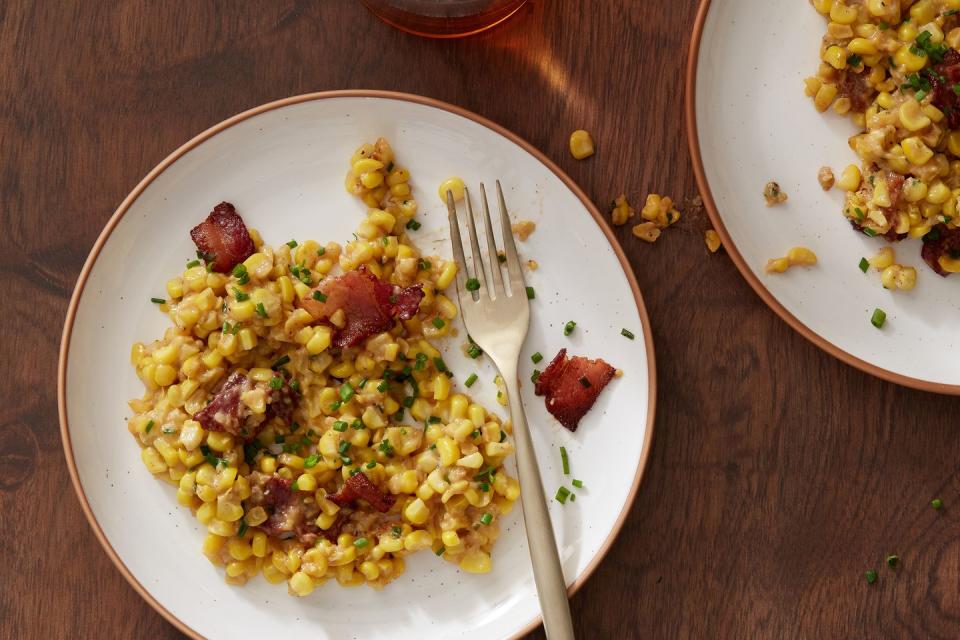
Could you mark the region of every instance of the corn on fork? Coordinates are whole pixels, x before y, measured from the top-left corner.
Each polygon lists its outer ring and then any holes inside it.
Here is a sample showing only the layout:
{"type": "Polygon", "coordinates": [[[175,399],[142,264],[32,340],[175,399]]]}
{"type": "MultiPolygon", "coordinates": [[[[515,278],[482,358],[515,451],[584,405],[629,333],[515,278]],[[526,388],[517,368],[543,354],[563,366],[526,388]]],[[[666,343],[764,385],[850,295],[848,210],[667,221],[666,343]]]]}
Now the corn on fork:
{"type": "Polygon", "coordinates": [[[458,268],[456,280],[462,318],[472,340],[490,356],[505,383],[512,422],[525,527],[546,635],[552,640],[573,640],[574,636],[563,574],[533,446],[519,392],[518,377],[518,360],[529,326],[529,301],[501,187],[498,180],[496,185],[506,270],[505,278],[497,250],[484,185],[480,184],[487,257],[486,265],[481,252],[469,191],[464,189],[473,271],[470,277],[461,239],[457,210],[451,191],[446,192],[453,252],[458,268]]]}

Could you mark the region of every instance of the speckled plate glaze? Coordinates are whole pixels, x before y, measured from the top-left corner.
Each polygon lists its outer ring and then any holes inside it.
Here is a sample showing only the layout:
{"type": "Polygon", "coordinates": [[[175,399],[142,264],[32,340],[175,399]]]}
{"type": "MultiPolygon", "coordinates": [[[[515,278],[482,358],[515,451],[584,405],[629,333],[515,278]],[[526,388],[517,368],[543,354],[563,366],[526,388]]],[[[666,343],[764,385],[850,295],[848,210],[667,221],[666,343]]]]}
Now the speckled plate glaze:
{"type": "MultiPolygon", "coordinates": [[[[425,252],[449,255],[445,209],[436,192],[439,182],[456,173],[470,185],[501,178],[513,216],[538,222],[537,230],[520,248],[541,266],[527,276],[536,293],[522,367],[524,379],[534,370],[528,356],[539,350],[548,359],[565,345],[573,353],[605,358],[626,373],[611,383],[574,435],[553,420],[527,383],[523,393],[548,494],[575,476],[586,483],[575,502],[550,507],[568,582],[573,590],[596,568],[622,524],[638,486],[652,435],[655,376],[650,328],[636,282],[596,209],[561,171],[531,146],[499,127],[465,111],[427,99],[383,92],[338,92],[295,97],[246,112],[199,135],[154,169],[121,205],[96,244],[79,279],[66,322],[60,362],[60,411],[66,454],[80,500],[106,551],[138,592],[178,628],[193,637],[423,638],[500,638],[520,635],[538,624],[538,606],[519,507],[506,517],[490,574],[469,575],[428,552],[409,557],[405,575],[380,592],[364,587],[347,590],[330,581],[301,600],[259,577],[243,587],[231,587],[199,551],[204,529],[189,511],[177,505],[172,487],[152,477],[142,466],[137,445],[125,429],[126,400],[143,392],[129,362],[130,343],[159,337],[169,322],[149,301],[194,253],[187,231],[221,200],[228,200],[273,245],[293,238],[346,241],[363,215],[365,208],[343,190],[343,178],[351,152],[361,143],[385,135],[413,176],[414,194],[420,204],[418,242],[425,252]],[[563,477],[558,449],[562,444],[570,453],[573,476],[563,477]],[[562,325],[570,319],[579,323],[573,336],[564,337],[562,325]],[[636,333],[635,341],[622,337],[621,327],[636,333]]],[[[446,359],[460,382],[475,370],[481,377],[470,391],[489,408],[498,409],[490,364],[466,359],[456,338],[448,341],[446,359]]]]}
{"type": "Polygon", "coordinates": [[[876,271],[865,274],[857,267],[861,257],[873,255],[886,242],[854,232],[842,215],[843,191],[823,192],[817,181],[818,168],[831,165],[836,175],[849,163],[860,163],[846,142],[857,130],[849,120],[834,113],[819,114],[804,93],[803,79],[816,71],[820,40],[827,23],[809,3],[792,0],[747,1],[703,0],[692,39],[687,78],[687,126],[692,158],[705,204],[727,250],[745,278],[769,306],[808,339],[835,356],[871,374],[908,386],[943,393],[960,394],[960,369],[957,365],[960,337],[956,329],[960,316],[960,277],[940,278],[920,260],[920,240],[905,240],[895,245],[898,261],[918,268],[916,290],[891,292],[882,288],[876,271]],[[820,259],[817,267],[792,269],[785,274],[769,275],[762,270],[768,258],[783,256],[789,248],[800,245],[811,248],[820,259]],[[766,208],[761,190],[770,179],[778,182],[790,198],[784,205],[766,208]],[[869,322],[874,308],[884,309],[888,317],[881,331],[869,322]]]}

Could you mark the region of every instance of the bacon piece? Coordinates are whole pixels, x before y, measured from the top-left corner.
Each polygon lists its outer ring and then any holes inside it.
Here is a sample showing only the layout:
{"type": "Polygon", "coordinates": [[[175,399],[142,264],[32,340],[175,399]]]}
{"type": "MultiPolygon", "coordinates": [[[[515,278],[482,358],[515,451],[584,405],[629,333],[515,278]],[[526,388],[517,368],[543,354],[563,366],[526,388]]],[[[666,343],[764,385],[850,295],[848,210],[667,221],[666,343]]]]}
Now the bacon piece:
{"type": "Polygon", "coordinates": [[[241,397],[244,392],[254,389],[253,382],[243,374],[236,372],[229,376],[223,385],[208,405],[194,415],[194,419],[207,431],[227,432],[237,436],[246,436],[247,419],[251,414],[250,409],[241,401],[241,397]]]}
{"type": "Polygon", "coordinates": [[[960,229],[951,229],[943,224],[938,224],[923,237],[923,245],[921,251],[921,257],[935,272],[944,277],[950,274],[940,266],[938,259],[942,256],[954,258],[960,257],[960,229]]]}
{"type": "Polygon", "coordinates": [[[236,211],[233,205],[227,202],[222,202],[215,207],[205,220],[190,231],[190,235],[200,252],[213,264],[212,270],[223,273],[229,272],[237,265],[254,253],[256,249],[245,224],[236,211]]]}
{"type": "Polygon", "coordinates": [[[310,297],[301,302],[303,306],[314,318],[327,322],[339,309],[344,311],[345,326],[336,328],[332,340],[333,346],[341,348],[354,346],[366,338],[392,328],[395,319],[408,320],[416,314],[424,294],[420,284],[402,288],[380,280],[363,266],[356,270],[349,271],[339,276],[325,278],[315,289],[327,297],[323,302],[310,297]]]}
{"type": "Polygon", "coordinates": [[[279,389],[270,389],[267,399],[267,404],[264,423],[274,418],[278,418],[284,423],[289,425],[292,421],[292,416],[296,403],[297,396],[294,390],[290,386],[290,380],[282,377],[283,383],[279,389]]]}
{"type": "Polygon", "coordinates": [[[535,394],[545,396],[546,409],[565,427],[572,431],[576,431],[580,420],[591,409],[600,393],[613,377],[615,372],[613,367],[601,359],[593,360],[580,356],[567,357],[565,347],[556,356],[538,378],[535,387],[535,394]]]}
{"type": "Polygon", "coordinates": [[[839,76],[837,84],[838,94],[849,99],[851,103],[851,110],[855,112],[864,112],[870,104],[873,98],[875,92],[868,80],[868,73],[865,69],[859,73],[855,73],[848,70],[843,70],[839,72],[839,76]]]}
{"type": "Polygon", "coordinates": [[[358,472],[348,478],[338,492],[327,496],[329,500],[342,507],[352,503],[356,498],[361,498],[368,502],[373,508],[381,512],[388,512],[396,501],[396,496],[385,494],[362,472],[358,472]]]}
{"type": "Polygon", "coordinates": [[[933,73],[924,72],[924,76],[929,82],[931,86],[931,99],[933,104],[945,114],[946,118],[947,128],[952,129],[960,128],[960,97],[953,89],[954,85],[960,82],[960,52],[950,49],[944,56],[943,61],[933,67],[933,73]]]}

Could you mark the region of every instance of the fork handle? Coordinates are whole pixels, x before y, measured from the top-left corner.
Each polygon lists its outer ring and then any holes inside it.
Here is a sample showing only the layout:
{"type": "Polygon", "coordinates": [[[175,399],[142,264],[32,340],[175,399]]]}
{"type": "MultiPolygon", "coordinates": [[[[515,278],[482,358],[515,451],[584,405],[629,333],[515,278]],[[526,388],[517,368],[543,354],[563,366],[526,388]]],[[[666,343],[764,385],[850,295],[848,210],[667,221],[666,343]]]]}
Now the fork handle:
{"type": "Polygon", "coordinates": [[[527,538],[546,636],[551,640],[575,640],[564,577],[537,462],[520,395],[517,375],[516,369],[503,375],[508,395],[521,491],[521,500],[527,538]]]}

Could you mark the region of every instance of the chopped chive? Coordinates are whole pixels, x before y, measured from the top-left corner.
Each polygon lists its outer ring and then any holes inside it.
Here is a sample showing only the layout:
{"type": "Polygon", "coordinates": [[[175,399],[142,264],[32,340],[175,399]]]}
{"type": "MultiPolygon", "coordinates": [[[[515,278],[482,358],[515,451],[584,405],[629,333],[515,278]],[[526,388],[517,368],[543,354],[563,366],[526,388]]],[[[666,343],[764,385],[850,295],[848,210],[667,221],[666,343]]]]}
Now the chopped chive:
{"type": "Polygon", "coordinates": [[[429,270],[432,266],[431,262],[429,261],[424,260],[420,260],[418,266],[420,270],[429,270]]]}
{"type": "Polygon", "coordinates": [[[414,396],[408,396],[403,399],[402,403],[404,407],[409,408],[413,406],[415,400],[414,396]]]}
{"type": "Polygon", "coordinates": [[[416,356],[414,367],[415,370],[422,370],[426,364],[428,357],[423,353],[418,353],[416,356]]]}
{"type": "Polygon", "coordinates": [[[402,533],[402,528],[399,526],[393,526],[391,529],[391,533],[394,538],[400,538],[400,537],[402,533]]]}
{"type": "Polygon", "coordinates": [[[297,481],[295,481],[291,484],[290,489],[293,493],[299,491],[299,487],[297,481]]]}
{"type": "Polygon", "coordinates": [[[367,384],[368,380],[367,378],[362,378],[358,383],[357,388],[358,388],[362,390],[365,386],[367,384]]]}
{"type": "Polygon", "coordinates": [[[359,548],[363,548],[369,545],[369,541],[366,537],[356,538],[353,543],[355,547],[359,548]]]}
{"type": "Polygon", "coordinates": [[[858,265],[860,269],[863,273],[867,272],[869,268],[869,261],[865,258],[862,257],[858,265]]]}
{"type": "Polygon", "coordinates": [[[531,382],[536,383],[541,375],[541,371],[538,369],[534,369],[534,370],[531,375],[531,382]]]}
{"type": "Polygon", "coordinates": [[[576,321],[569,321],[565,324],[563,332],[565,336],[569,336],[574,330],[576,326],[576,321]]]}
{"type": "Polygon", "coordinates": [[[279,390],[283,385],[283,379],[277,376],[273,376],[269,381],[269,387],[274,390],[279,390]]]}
{"type": "Polygon", "coordinates": [[[258,315],[264,318],[268,317],[268,314],[262,302],[256,305],[255,309],[258,315]]]}
{"type": "Polygon", "coordinates": [[[507,437],[507,435],[505,431],[501,431],[499,441],[501,443],[505,441],[507,437]]]}
{"type": "Polygon", "coordinates": [[[361,419],[358,418],[353,421],[350,426],[354,429],[356,430],[360,430],[364,429],[364,425],[361,420],[361,419]]]}
{"type": "Polygon", "coordinates": [[[314,454],[307,457],[304,461],[304,468],[308,469],[313,467],[317,465],[320,459],[319,455],[314,454]]]}
{"type": "Polygon", "coordinates": [[[874,237],[877,236],[877,232],[872,229],[868,228],[864,228],[863,230],[864,234],[865,234],[870,237],[874,237]]]}
{"type": "Polygon", "coordinates": [[[431,424],[438,424],[442,421],[441,420],[438,416],[430,416],[429,420],[428,418],[428,423],[431,424]]]}
{"type": "Polygon", "coordinates": [[[145,433],[149,433],[153,428],[155,425],[155,423],[153,419],[149,420],[145,428],[145,433]]]}
{"type": "Polygon", "coordinates": [[[589,388],[592,386],[589,380],[584,376],[580,377],[579,382],[584,388],[589,388]]]}
{"type": "Polygon", "coordinates": [[[285,436],[283,435],[275,435],[274,438],[274,443],[277,444],[281,444],[285,442],[285,436]]]}
{"type": "Polygon", "coordinates": [[[478,279],[474,278],[469,278],[466,282],[466,289],[469,291],[476,291],[480,289],[480,283],[478,279]]]}
{"type": "Polygon", "coordinates": [[[470,358],[475,359],[479,357],[483,353],[481,349],[475,344],[471,344],[467,350],[467,354],[470,358]]]}
{"type": "Polygon", "coordinates": [[[420,229],[422,225],[414,219],[410,219],[406,224],[406,228],[415,231],[420,229]]]}
{"type": "Polygon", "coordinates": [[[432,320],[432,322],[433,326],[438,329],[442,329],[445,325],[445,323],[443,319],[438,316],[432,320]]]}
{"type": "Polygon", "coordinates": [[[936,498],[932,500],[931,499],[930,505],[933,509],[938,510],[942,509],[943,504],[941,499],[937,498],[936,498]]]}
{"type": "Polygon", "coordinates": [[[345,455],[349,450],[351,446],[351,442],[346,440],[342,440],[338,446],[338,453],[341,455],[345,455]]]}
{"type": "Polygon", "coordinates": [[[346,431],[349,425],[346,421],[338,420],[333,423],[332,427],[334,431],[342,432],[346,431]]]}
{"type": "Polygon", "coordinates": [[[883,327],[886,319],[886,313],[882,309],[876,308],[873,313],[870,320],[871,324],[878,329],[883,327]]]}
{"type": "Polygon", "coordinates": [[[628,339],[633,340],[635,339],[635,334],[624,327],[621,331],[621,335],[628,338],[628,339]]]}
{"type": "Polygon", "coordinates": [[[298,246],[298,244],[296,240],[291,240],[285,244],[292,249],[298,246]]]}
{"type": "Polygon", "coordinates": [[[500,252],[498,252],[498,260],[501,264],[505,263],[507,259],[504,253],[500,252]]]}
{"type": "Polygon", "coordinates": [[[153,297],[150,299],[152,303],[159,304],[165,304],[166,300],[162,298],[153,297]]]}
{"type": "Polygon", "coordinates": [[[847,57],[847,62],[848,66],[856,67],[860,64],[862,60],[861,56],[857,54],[854,54],[847,57]]]}
{"type": "Polygon", "coordinates": [[[542,361],[543,357],[541,353],[539,352],[535,352],[531,357],[532,363],[536,364],[542,361]]]}
{"type": "Polygon", "coordinates": [[[324,247],[319,247],[317,250],[317,254],[318,256],[322,256],[325,255],[326,251],[326,248],[324,247]]]}
{"type": "Polygon", "coordinates": [[[442,556],[445,552],[445,546],[441,545],[434,553],[438,556],[442,556]]]}
{"type": "Polygon", "coordinates": [[[477,381],[478,377],[476,373],[472,373],[465,381],[464,383],[467,388],[472,387],[473,384],[477,381]]]}
{"type": "Polygon", "coordinates": [[[340,401],[336,401],[330,405],[330,413],[338,411],[341,407],[342,406],[342,402],[340,401]]]}
{"type": "Polygon", "coordinates": [[[534,288],[530,286],[525,286],[526,294],[528,300],[532,300],[536,298],[535,290],[534,288]]]}
{"type": "Polygon", "coordinates": [[[188,269],[196,267],[201,265],[201,261],[197,260],[192,260],[186,264],[186,268],[188,269]]]}
{"type": "Polygon", "coordinates": [[[392,415],[393,420],[397,422],[401,422],[404,418],[405,412],[404,408],[400,408],[399,410],[392,415]]]}
{"type": "Polygon", "coordinates": [[[487,512],[481,516],[479,520],[482,525],[489,525],[492,521],[493,518],[491,513],[487,512]]]}
{"type": "Polygon", "coordinates": [[[441,357],[435,357],[431,360],[433,360],[434,365],[437,370],[442,373],[447,371],[447,367],[445,363],[441,357]]]}
{"type": "Polygon", "coordinates": [[[246,532],[248,528],[248,523],[243,519],[241,519],[239,528],[236,536],[242,538],[246,532]]]}
{"type": "Polygon", "coordinates": [[[382,245],[384,246],[388,246],[390,242],[389,241],[388,237],[384,236],[381,241],[382,245]]]}
{"type": "Polygon", "coordinates": [[[489,483],[485,482],[479,483],[479,487],[482,492],[489,492],[490,488],[490,487],[489,483]]]}
{"type": "Polygon", "coordinates": [[[349,382],[344,382],[340,388],[339,393],[342,402],[349,402],[355,394],[355,390],[349,382]]]}
{"type": "Polygon", "coordinates": [[[560,448],[560,452],[562,464],[562,468],[564,475],[569,475],[570,471],[569,460],[567,450],[562,445],[560,448]]]}
{"type": "Polygon", "coordinates": [[[895,555],[888,555],[885,560],[887,565],[891,568],[896,568],[898,565],[900,560],[899,556],[895,555]]]}
{"type": "Polygon", "coordinates": [[[470,437],[474,439],[480,436],[481,434],[480,430],[476,429],[475,430],[471,432],[470,437]]]}
{"type": "Polygon", "coordinates": [[[287,355],[283,355],[272,363],[271,368],[274,369],[278,369],[283,366],[290,362],[290,357],[287,355]]]}
{"type": "Polygon", "coordinates": [[[372,460],[365,465],[367,469],[374,469],[377,465],[376,461],[372,460]]]}
{"type": "Polygon", "coordinates": [[[555,500],[561,504],[565,504],[567,500],[570,495],[570,491],[566,487],[562,486],[558,488],[555,496],[555,500]]]}
{"type": "Polygon", "coordinates": [[[582,480],[577,479],[573,479],[571,482],[572,486],[576,487],[577,488],[583,488],[583,484],[582,480]]]}
{"type": "Polygon", "coordinates": [[[380,443],[377,449],[386,455],[386,456],[391,457],[394,453],[394,449],[389,440],[390,439],[383,439],[380,443]]]}
{"type": "Polygon", "coordinates": [[[874,584],[877,579],[877,573],[873,570],[869,570],[864,573],[867,584],[874,584]]]}
{"type": "Polygon", "coordinates": [[[234,288],[234,297],[237,302],[242,302],[248,300],[250,296],[239,289],[234,288]]]}
{"type": "Polygon", "coordinates": [[[318,290],[313,292],[312,297],[315,300],[320,302],[324,302],[327,300],[327,296],[318,290]]]}
{"type": "MultiPolygon", "coordinates": [[[[340,458],[341,462],[346,466],[352,464],[352,460],[349,456],[343,455],[341,455],[340,458]]],[[[356,470],[354,471],[358,471],[360,470],[356,470]]],[[[351,475],[353,475],[352,472],[351,475]]]]}
{"type": "Polygon", "coordinates": [[[387,391],[389,388],[389,383],[385,380],[384,380],[379,383],[377,387],[377,391],[382,393],[387,391]]]}

